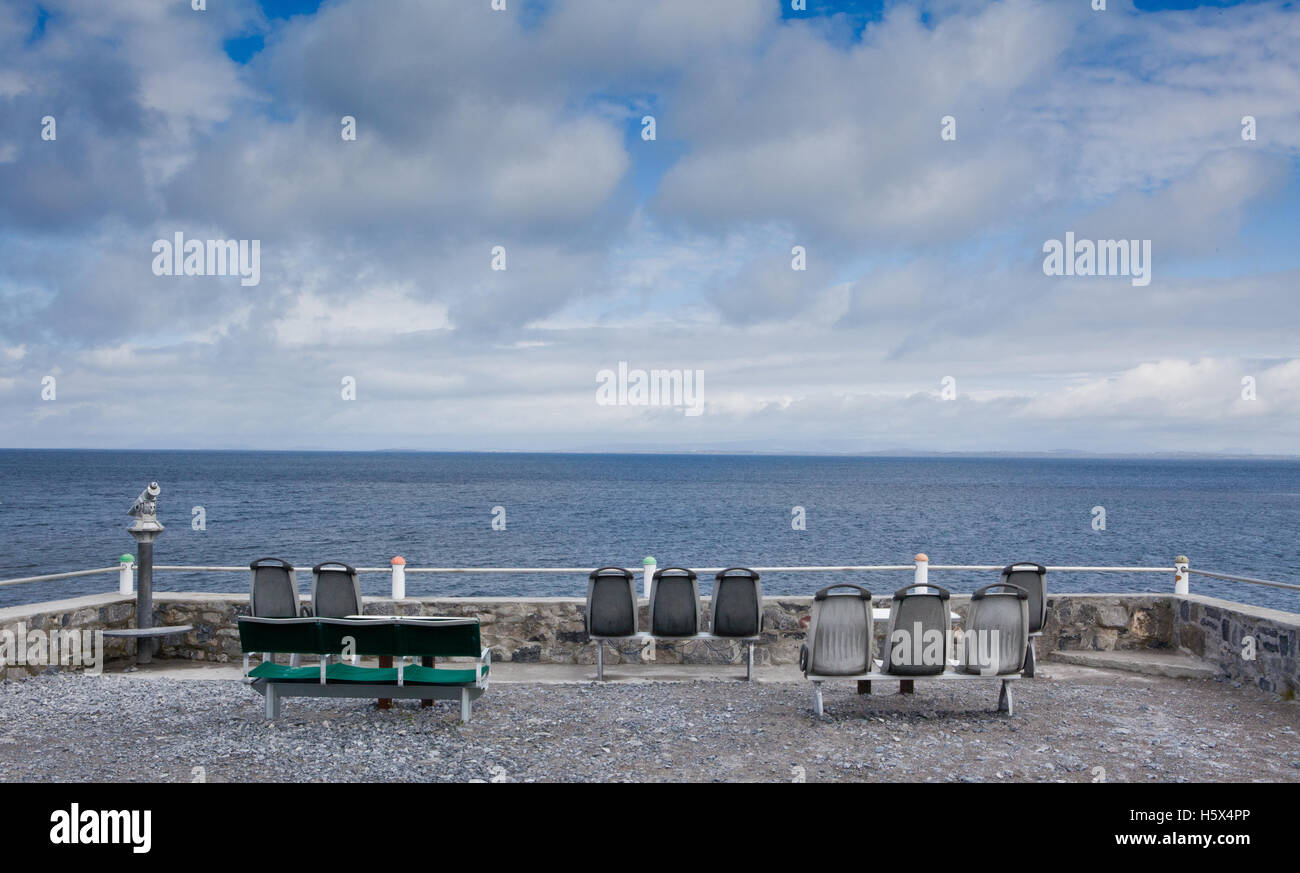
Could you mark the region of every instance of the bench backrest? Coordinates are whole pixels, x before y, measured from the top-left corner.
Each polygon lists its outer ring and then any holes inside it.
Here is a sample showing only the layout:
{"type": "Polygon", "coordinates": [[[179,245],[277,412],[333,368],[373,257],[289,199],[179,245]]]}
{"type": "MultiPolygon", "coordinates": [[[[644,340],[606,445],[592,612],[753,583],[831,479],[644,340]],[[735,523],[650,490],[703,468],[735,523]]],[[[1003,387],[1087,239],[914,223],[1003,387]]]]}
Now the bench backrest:
{"type": "Polygon", "coordinates": [[[807,646],[809,654],[805,667],[805,674],[828,675],[853,675],[872,671],[873,618],[870,592],[858,585],[840,584],[821,589],[814,596],[807,646]]]}
{"type": "Polygon", "coordinates": [[[697,575],[689,569],[670,567],[656,571],[652,577],[649,610],[651,634],[657,636],[694,636],[700,632],[701,607],[698,586],[697,575]]]}
{"type": "Polygon", "coordinates": [[[239,616],[237,622],[241,645],[243,652],[324,654],[317,621],[309,617],[273,617],[239,616]]]}
{"type": "Polygon", "coordinates": [[[250,582],[250,610],[252,615],[260,617],[297,617],[302,612],[294,565],[277,558],[261,558],[250,562],[251,577],[250,582]]]}
{"type": "Polygon", "coordinates": [[[711,603],[711,632],[717,636],[745,637],[760,635],[763,625],[762,588],[758,573],[747,568],[727,568],[716,574],[711,603]]]}
{"type": "Polygon", "coordinates": [[[272,618],[240,616],[237,623],[244,652],[459,657],[479,657],[482,651],[479,619],[475,618],[377,618],[373,619],[315,618],[272,618]]]}
{"type": "Polygon", "coordinates": [[[341,654],[345,652],[358,655],[401,655],[396,623],[392,620],[370,619],[320,618],[318,622],[322,638],[322,650],[332,654],[341,654]]]}
{"type": "Polygon", "coordinates": [[[424,619],[408,618],[398,620],[398,637],[402,655],[417,656],[458,657],[479,657],[482,652],[480,622],[475,618],[450,618],[424,619]]]}
{"type": "Polygon", "coordinates": [[[586,621],[588,634],[599,637],[627,637],[637,634],[638,616],[634,575],[630,570],[616,567],[604,567],[590,573],[586,606],[586,621]]]}

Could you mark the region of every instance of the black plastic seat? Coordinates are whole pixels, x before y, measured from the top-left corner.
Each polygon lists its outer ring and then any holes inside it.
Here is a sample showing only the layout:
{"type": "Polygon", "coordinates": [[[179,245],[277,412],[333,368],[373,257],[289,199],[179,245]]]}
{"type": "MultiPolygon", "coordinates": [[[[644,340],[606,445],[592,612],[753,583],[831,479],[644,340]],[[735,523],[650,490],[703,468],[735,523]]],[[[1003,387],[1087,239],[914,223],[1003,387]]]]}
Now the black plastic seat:
{"type": "Polygon", "coordinates": [[[1024,668],[1029,639],[1027,628],[1029,624],[1028,610],[1029,594],[1019,586],[998,582],[979,589],[972,594],[964,627],[959,668],[961,672],[985,675],[1002,675],[1020,672],[1024,668]]]}
{"type": "Polygon", "coordinates": [[[311,601],[313,615],[323,618],[343,618],[347,616],[362,614],[363,608],[357,570],[346,563],[328,560],[313,567],[313,581],[311,601]]]}
{"type": "Polygon", "coordinates": [[[701,610],[697,573],[685,568],[668,567],[656,571],[652,578],[649,609],[650,615],[650,631],[653,636],[672,637],[683,637],[694,636],[700,634],[701,610]]]}
{"type": "Polygon", "coordinates": [[[588,635],[595,637],[629,637],[637,634],[638,620],[634,574],[629,570],[612,566],[598,569],[590,572],[586,608],[586,620],[588,635]]]}
{"type": "Polygon", "coordinates": [[[711,631],[713,635],[724,637],[753,637],[761,634],[763,626],[762,588],[758,573],[747,568],[736,567],[725,569],[716,574],[711,605],[711,631]]]}
{"type": "Polygon", "coordinates": [[[901,676],[921,676],[942,674],[946,668],[950,648],[951,624],[949,606],[950,592],[938,586],[926,584],[907,586],[895,592],[892,599],[887,633],[885,639],[884,672],[901,676]]]}
{"type": "Polygon", "coordinates": [[[255,560],[250,563],[251,576],[250,589],[250,614],[256,617],[276,618],[297,617],[305,613],[302,607],[293,565],[281,559],[268,557],[255,560]]]}
{"type": "Polygon", "coordinates": [[[1037,634],[1042,630],[1046,620],[1047,596],[1045,579],[1046,567],[1032,562],[1022,562],[1009,565],[1002,570],[999,581],[1004,584],[1014,585],[1025,591],[1028,597],[1027,609],[1029,625],[1026,631],[1030,634],[1037,634]]]}
{"type": "Polygon", "coordinates": [[[801,647],[800,666],[805,676],[850,676],[872,672],[873,620],[871,593],[861,586],[843,583],[820,589],[814,596],[807,642],[801,647]]]}

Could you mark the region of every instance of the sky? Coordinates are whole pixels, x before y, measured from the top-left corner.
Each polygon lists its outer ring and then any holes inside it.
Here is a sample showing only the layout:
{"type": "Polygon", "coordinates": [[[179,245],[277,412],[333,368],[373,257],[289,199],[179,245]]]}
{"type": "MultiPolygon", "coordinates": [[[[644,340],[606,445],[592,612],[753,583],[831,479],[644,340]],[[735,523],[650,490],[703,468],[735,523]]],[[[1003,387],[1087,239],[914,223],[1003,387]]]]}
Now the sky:
{"type": "Polygon", "coordinates": [[[850,452],[1300,453],[1300,5],[1287,1],[1107,0],[952,0],[827,2],[520,0],[310,0],[121,0],[0,0],[0,447],[850,452]],[[231,275],[161,275],[157,246],[181,239],[257,241],[258,282],[231,275]],[[1045,249],[1072,240],[1133,240],[1151,251],[1148,275],[1048,275],[1045,249]],[[644,398],[632,383],[645,370],[681,370],[695,396],[644,398]]]}

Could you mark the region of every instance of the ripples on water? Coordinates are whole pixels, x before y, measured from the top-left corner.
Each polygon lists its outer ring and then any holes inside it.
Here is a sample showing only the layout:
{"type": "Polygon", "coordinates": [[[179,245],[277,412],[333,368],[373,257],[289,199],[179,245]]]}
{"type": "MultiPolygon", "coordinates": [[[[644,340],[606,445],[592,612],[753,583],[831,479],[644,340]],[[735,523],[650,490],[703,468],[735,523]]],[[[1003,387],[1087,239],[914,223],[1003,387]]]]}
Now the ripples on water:
{"type": "MultiPolygon", "coordinates": [[[[329,558],[374,567],[401,553],[411,566],[630,566],[653,554],[661,565],[699,566],[907,563],[920,550],[935,563],[1003,564],[1022,559],[1058,565],[1171,565],[1175,554],[1190,555],[1193,567],[1299,583],[1300,461],[792,457],[677,455],[0,451],[0,579],[110,565],[133,549],[125,511],[148,480],[162,485],[159,517],[168,527],[155,548],[158,564],[241,565],[268,554],[300,563],[303,591],[310,589],[309,565],[329,558]],[[491,530],[492,507],[505,506],[507,530],[491,530]],[[806,508],[807,530],[791,529],[792,507],[806,508]],[[1093,506],[1106,507],[1106,531],[1092,530],[1093,506]],[[206,531],[190,527],[195,505],[206,510],[206,531]]],[[[584,577],[413,576],[408,576],[409,595],[582,596],[584,577]]],[[[1048,574],[1054,591],[1172,591],[1170,575],[1048,574]]],[[[0,589],[0,606],[116,590],[115,575],[0,589]]],[[[1300,612],[1300,593],[1192,577],[1193,592],[1300,612]]],[[[248,574],[157,574],[157,590],[245,592],[248,574]]],[[[848,574],[769,574],[762,580],[768,594],[807,594],[848,574]]],[[[992,573],[933,572],[930,580],[960,593],[996,580],[992,573]]],[[[857,575],[876,595],[887,595],[908,581],[906,572],[857,575]]],[[[362,575],[365,594],[388,593],[387,574],[362,575]]]]}

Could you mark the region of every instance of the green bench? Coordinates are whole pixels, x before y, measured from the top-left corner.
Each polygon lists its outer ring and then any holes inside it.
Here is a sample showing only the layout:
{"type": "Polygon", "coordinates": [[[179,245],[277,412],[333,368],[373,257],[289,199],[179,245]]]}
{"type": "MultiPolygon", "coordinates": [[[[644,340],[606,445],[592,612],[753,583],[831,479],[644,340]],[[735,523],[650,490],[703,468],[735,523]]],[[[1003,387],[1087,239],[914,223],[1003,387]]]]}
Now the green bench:
{"type": "Polygon", "coordinates": [[[430,699],[460,699],[462,722],[471,721],[471,704],[489,688],[490,651],[481,647],[480,625],[477,618],[408,617],[388,618],[274,618],[239,616],[238,626],[244,657],[244,675],[255,691],[264,695],[268,720],[278,717],[282,697],[308,697],[430,699]],[[397,658],[397,667],[366,667],[332,660],[348,656],[376,656],[397,658]],[[404,663],[406,659],[469,657],[477,662],[463,667],[438,667],[404,663]],[[286,666],[273,663],[274,654],[308,654],[320,656],[319,666],[286,666]],[[262,663],[249,670],[250,655],[262,654],[262,663]]]}

